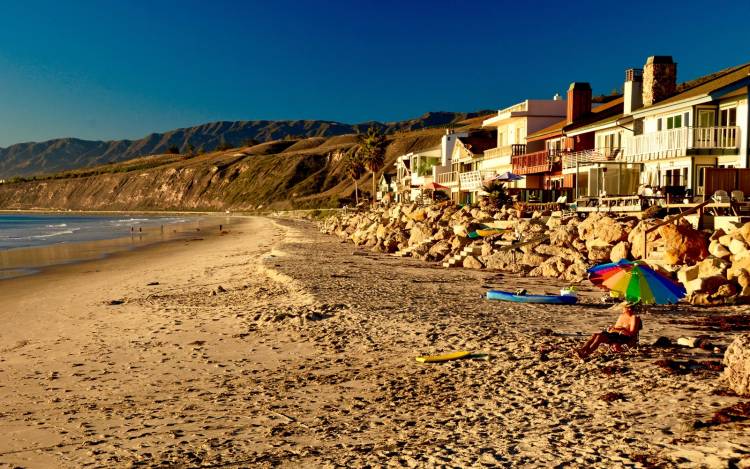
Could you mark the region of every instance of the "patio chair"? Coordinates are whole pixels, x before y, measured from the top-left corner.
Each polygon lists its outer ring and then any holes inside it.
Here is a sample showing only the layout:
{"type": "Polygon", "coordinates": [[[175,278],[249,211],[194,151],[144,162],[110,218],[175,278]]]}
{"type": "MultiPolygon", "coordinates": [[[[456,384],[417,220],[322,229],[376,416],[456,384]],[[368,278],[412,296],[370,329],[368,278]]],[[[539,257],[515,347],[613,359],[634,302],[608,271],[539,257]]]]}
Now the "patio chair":
{"type": "Polygon", "coordinates": [[[730,203],[731,201],[730,197],[729,196],[726,191],[722,190],[716,190],[712,197],[713,202],[718,203],[730,203]]]}
{"type": "Polygon", "coordinates": [[[737,202],[744,202],[745,200],[744,194],[743,191],[737,190],[733,190],[731,193],[731,199],[737,202]]]}

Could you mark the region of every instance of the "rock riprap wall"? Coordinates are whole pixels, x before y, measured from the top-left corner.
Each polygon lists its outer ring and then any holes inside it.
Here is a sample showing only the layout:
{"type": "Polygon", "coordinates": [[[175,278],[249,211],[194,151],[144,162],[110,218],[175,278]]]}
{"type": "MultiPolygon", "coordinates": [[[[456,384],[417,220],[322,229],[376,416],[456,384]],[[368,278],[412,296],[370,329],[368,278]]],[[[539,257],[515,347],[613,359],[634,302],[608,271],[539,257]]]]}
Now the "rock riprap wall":
{"type": "Polygon", "coordinates": [[[688,293],[687,301],[696,304],[729,304],[750,301],[750,222],[728,234],[721,230],[712,233],[695,229],[682,219],[647,232],[664,220],[656,218],[642,220],[636,217],[594,213],[583,219],[560,212],[534,212],[529,218],[512,207],[495,207],[488,203],[460,207],[448,201],[428,206],[397,204],[368,210],[336,214],[323,221],[320,230],[347,240],[360,247],[386,253],[407,252],[413,257],[431,262],[441,262],[469,251],[460,264],[464,267],[508,271],[528,276],[556,278],[577,283],[586,278],[588,268],[597,264],[628,259],[642,259],[647,248],[651,258],[655,250],[661,257],[651,262],[653,267],[683,283],[688,293]],[[484,226],[493,226],[508,229],[503,233],[473,240],[469,234],[484,226]],[[510,244],[521,244],[513,249],[510,244]]]}

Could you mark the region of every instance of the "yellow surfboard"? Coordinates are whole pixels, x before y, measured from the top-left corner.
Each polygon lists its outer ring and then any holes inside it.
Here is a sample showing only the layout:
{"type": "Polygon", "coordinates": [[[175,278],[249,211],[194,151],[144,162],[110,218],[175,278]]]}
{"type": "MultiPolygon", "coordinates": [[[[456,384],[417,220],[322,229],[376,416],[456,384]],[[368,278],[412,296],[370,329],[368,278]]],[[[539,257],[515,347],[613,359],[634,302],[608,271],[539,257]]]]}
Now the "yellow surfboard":
{"type": "Polygon", "coordinates": [[[416,357],[416,361],[420,363],[428,363],[443,362],[458,359],[465,358],[473,354],[472,352],[466,351],[458,351],[450,353],[437,355],[422,356],[416,357]]]}
{"type": "Polygon", "coordinates": [[[488,229],[477,229],[476,232],[480,237],[485,237],[494,235],[498,234],[502,234],[512,231],[508,229],[502,229],[490,228],[488,229]]]}

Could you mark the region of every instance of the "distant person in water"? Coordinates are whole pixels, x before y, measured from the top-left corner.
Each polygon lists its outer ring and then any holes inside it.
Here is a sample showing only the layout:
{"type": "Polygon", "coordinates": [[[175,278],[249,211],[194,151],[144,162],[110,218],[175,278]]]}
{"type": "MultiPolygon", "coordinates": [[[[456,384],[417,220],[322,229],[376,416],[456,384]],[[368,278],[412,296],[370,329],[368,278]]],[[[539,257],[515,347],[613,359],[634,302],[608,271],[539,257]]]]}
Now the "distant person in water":
{"type": "Polygon", "coordinates": [[[614,326],[608,328],[601,332],[593,334],[591,338],[580,348],[574,349],[577,355],[583,359],[594,353],[601,344],[608,344],[616,346],[620,346],[631,343],[636,340],[639,333],[642,328],[642,322],[639,316],[634,313],[632,305],[625,303],[622,312],[614,326]]]}

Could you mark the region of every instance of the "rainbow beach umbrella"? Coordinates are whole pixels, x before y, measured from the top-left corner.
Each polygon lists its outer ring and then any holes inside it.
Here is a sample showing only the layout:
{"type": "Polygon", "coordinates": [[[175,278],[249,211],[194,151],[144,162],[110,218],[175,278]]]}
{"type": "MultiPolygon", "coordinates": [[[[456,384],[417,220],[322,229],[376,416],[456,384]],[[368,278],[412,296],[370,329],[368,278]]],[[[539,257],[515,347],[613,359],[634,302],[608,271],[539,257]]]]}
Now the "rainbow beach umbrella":
{"type": "Polygon", "coordinates": [[[644,261],[634,261],[622,260],[615,263],[602,264],[589,269],[589,280],[596,285],[608,289],[617,293],[625,300],[632,303],[653,304],[675,304],[687,293],[682,285],[653,270],[644,261]]]}

